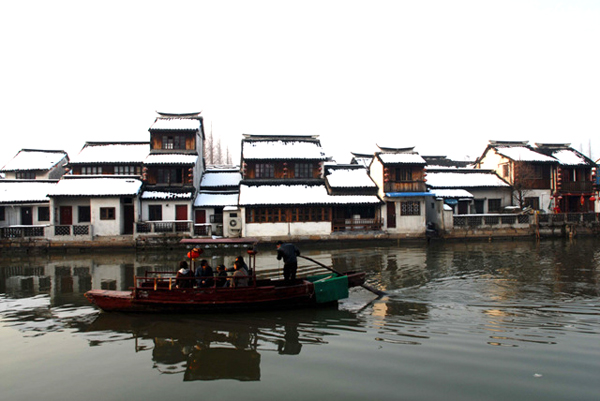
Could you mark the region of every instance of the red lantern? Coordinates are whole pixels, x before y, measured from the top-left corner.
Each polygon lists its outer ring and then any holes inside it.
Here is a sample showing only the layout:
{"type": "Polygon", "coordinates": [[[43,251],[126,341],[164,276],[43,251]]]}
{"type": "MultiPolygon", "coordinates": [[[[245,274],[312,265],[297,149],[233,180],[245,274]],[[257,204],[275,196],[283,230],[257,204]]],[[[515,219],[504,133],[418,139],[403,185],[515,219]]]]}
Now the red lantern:
{"type": "Polygon", "coordinates": [[[203,250],[199,248],[193,248],[189,253],[188,251],[187,257],[191,259],[195,259],[199,257],[203,252],[203,250]]]}

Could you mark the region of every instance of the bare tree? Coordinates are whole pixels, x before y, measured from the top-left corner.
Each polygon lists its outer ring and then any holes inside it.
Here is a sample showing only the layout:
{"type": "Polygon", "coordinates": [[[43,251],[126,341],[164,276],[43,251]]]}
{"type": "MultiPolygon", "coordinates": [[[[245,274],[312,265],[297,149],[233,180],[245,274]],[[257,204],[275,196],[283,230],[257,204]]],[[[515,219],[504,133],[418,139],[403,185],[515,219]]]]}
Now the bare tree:
{"type": "Polygon", "coordinates": [[[513,189],[513,198],[516,204],[521,208],[528,206],[527,198],[531,197],[532,191],[536,186],[535,181],[539,179],[539,173],[536,169],[536,167],[529,163],[523,162],[515,162],[514,167],[513,181],[512,185],[513,189]]]}
{"type": "Polygon", "coordinates": [[[212,130],[212,122],[211,125],[211,129],[207,138],[205,146],[205,156],[207,160],[207,164],[214,164],[214,140],[212,130]]]}

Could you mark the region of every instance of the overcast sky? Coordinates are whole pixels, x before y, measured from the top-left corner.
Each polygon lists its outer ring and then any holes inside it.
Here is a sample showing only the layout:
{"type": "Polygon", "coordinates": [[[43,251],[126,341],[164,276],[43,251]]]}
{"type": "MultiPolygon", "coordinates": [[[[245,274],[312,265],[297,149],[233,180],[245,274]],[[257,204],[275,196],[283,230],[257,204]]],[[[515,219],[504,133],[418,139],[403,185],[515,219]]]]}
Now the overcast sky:
{"type": "Polygon", "coordinates": [[[3,1],[0,5],[1,80],[0,93],[1,131],[0,168],[21,149],[62,149],[74,156],[87,141],[147,141],[156,110],[186,112],[202,110],[207,128],[230,148],[237,163],[242,134],[319,135],[325,151],[344,163],[350,161],[350,152],[373,152],[376,145],[400,147],[412,146],[423,155],[447,155],[456,159],[475,158],[483,152],[488,140],[528,140],[534,142],[568,142],[588,155],[590,144],[594,160],[600,156],[600,1],[506,1],[347,1],[72,1],[3,1]]]}

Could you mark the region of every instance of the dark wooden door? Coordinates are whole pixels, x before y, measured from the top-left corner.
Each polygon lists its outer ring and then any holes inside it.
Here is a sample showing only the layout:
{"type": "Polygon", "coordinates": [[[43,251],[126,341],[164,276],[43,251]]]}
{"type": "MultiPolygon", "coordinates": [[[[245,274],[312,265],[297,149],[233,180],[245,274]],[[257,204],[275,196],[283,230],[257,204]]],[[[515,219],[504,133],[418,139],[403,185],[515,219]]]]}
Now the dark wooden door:
{"type": "Polygon", "coordinates": [[[176,220],[188,220],[187,205],[176,205],[176,220]]]}
{"type": "Polygon", "coordinates": [[[204,210],[196,210],[195,213],[195,224],[202,224],[206,223],[206,211],[204,210]]]}
{"type": "Polygon", "coordinates": [[[390,228],[396,228],[396,213],[395,202],[388,202],[386,203],[387,215],[387,227],[390,228]]]}
{"type": "Polygon", "coordinates": [[[70,206],[61,206],[60,209],[60,225],[72,225],[72,207],[70,206]]]}
{"type": "Polygon", "coordinates": [[[33,224],[32,213],[32,208],[30,207],[21,207],[21,225],[31,225],[33,224]]]}
{"type": "Polygon", "coordinates": [[[128,235],[129,234],[133,234],[134,216],[134,206],[129,204],[125,204],[124,207],[124,217],[123,215],[124,223],[124,229],[123,227],[124,234],[128,235]]]}

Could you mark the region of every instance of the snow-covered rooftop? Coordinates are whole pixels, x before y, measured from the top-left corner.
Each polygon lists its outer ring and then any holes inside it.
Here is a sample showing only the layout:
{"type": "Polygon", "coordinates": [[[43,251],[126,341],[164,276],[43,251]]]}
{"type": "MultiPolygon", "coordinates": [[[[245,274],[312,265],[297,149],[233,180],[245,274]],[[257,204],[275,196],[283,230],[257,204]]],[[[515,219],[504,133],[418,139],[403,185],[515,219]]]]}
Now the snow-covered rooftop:
{"type": "Polygon", "coordinates": [[[233,193],[218,193],[202,192],[198,194],[194,203],[194,207],[215,207],[236,206],[238,203],[238,198],[239,194],[237,192],[233,193]]]}
{"type": "Polygon", "coordinates": [[[153,124],[150,128],[152,130],[196,130],[200,129],[201,122],[199,119],[189,118],[157,118],[153,124]]]}
{"type": "Polygon", "coordinates": [[[542,162],[551,162],[556,163],[556,159],[535,151],[525,146],[510,146],[508,147],[497,147],[497,153],[515,161],[542,162]]]}
{"type": "Polygon", "coordinates": [[[571,149],[563,149],[553,152],[552,154],[559,162],[562,165],[568,166],[589,165],[589,164],[585,157],[575,151],[571,149]]]}
{"type": "Polygon", "coordinates": [[[56,182],[40,181],[24,181],[2,180],[0,183],[0,204],[15,203],[45,202],[49,202],[48,194],[57,184],[56,182]]]}
{"type": "Polygon", "coordinates": [[[141,196],[141,199],[146,200],[152,199],[157,200],[165,200],[169,199],[178,200],[184,200],[192,198],[192,192],[181,192],[163,191],[159,191],[153,190],[151,191],[144,191],[141,196]]]}
{"type": "Polygon", "coordinates": [[[273,160],[290,159],[299,160],[303,159],[314,160],[328,160],[319,143],[312,141],[302,141],[262,140],[260,141],[243,141],[242,150],[242,157],[246,160],[253,160],[268,159],[273,160]]]}
{"type": "Polygon", "coordinates": [[[61,151],[29,150],[23,149],[1,169],[4,171],[12,171],[35,170],[49,170],[57,165],[61,160],[67,156],[67,152],[61,151]]]}
{"type": "Polygon", "coordinates": [[[471,170],[468,172],[458,172],[450,170],[447,172],[428,172],[426,177],[427,179],[427,186],[433,188],[463,188],[486,187],[510,187],[508,183],[499,178],[495,173],[489,172],[478,172],[475,170],[471,170]]]}
{"type": "Polygon", "coordinates": [[[345,169],[336,169],[338,168],[330,170],[329,174],[325,177],[331,188],[375,188],[376,185],[369,176],[366,169],[361,168],[345,169]]]}
{"type": "Polygon", "coordinates": [[[365,167],[369,167],[373,157],[353,157],[353,159],[352,159],[356,164],[361,165],[365,167]]]}
{"type": "Polygon", "coordinates": [[[142,185],[142,181],[134,178],[113,176],[109,177],[95,177],[77,178],[77,176],[69,176],[62,179],[56,184],[48,194],[50,196],[71,196],[75,197],[80,196],[98,197],[113,196],[134,196],[138,194],[142,185]]]}
{"type": "Polygon", "coordinates": [[[345,195],[335,196],[329,195],[324,185],[317,185],[313,186],[305,185],[271,185],[249,186],[242,184],[240,188],[239,205],[243,206],[262,205],[320,205],[343,204],[378,204],[381,202],[377,196],[373,195],[345,195]]]}
{"type": "Polygon", "coordinates": [[[241,173],[238,171],[211,171],[207,170],[204,174],[200,186],[203,188],[217,187],[232,186],[238,186],[241,180],[241,173]]]}
{"type": "Polygon", "coordinates": [[[378,153],[379,157],[384,164],[420,164],[425,165],[426,161],[417,153],[378,153]]]}
{"type": "Polygon", "coordinates": [[[144,161],[144,164],[151,165],[168,165],[166,164],[175,165],[195,165],[198,159],[198,155],[182,154],[149,154],[144,161]]]}
{"type": "Polygon", "coordinates": [[[149,153],[150,149],[149,143],[87,143],[78,154],[71,159],[71,164],[113,163],[129,163],[140,164],[145,160],[149,153]]]}
{"type": "Polygon", "coordinates": [[[473,198],[474,196],[469,192],[463,189],[434,189],[430,191],[437,197],[442,198],[473,198]]]}

